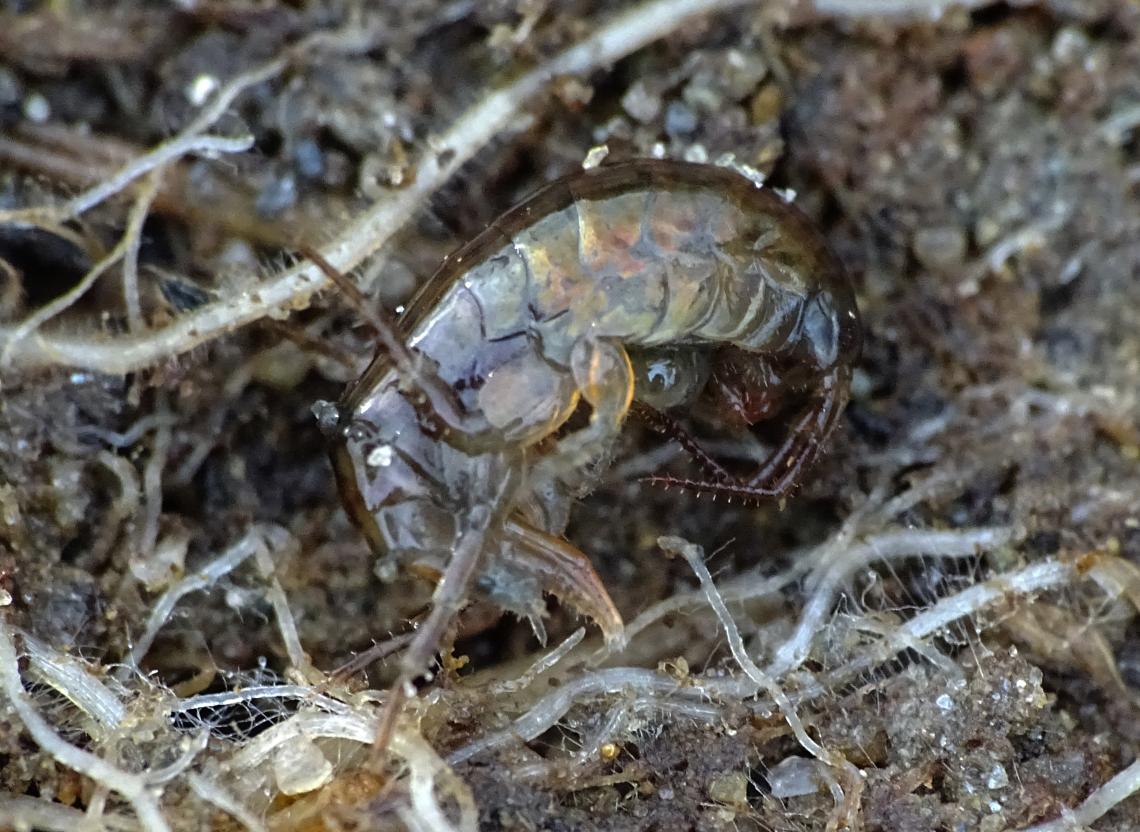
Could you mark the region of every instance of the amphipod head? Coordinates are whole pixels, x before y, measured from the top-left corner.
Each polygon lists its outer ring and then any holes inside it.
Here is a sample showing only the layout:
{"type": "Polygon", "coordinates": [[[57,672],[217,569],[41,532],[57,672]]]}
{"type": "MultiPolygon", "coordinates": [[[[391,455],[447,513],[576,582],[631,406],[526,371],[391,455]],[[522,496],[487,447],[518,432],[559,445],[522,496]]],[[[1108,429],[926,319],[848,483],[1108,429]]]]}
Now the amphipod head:
{"type": "Polygon", "coordinates": [[[367,538],[372,549],[379,555],[391,555],[401,563],[419,562],[441,568],[456,539],[457,529],[455,512],[448,507],[448,489],[439,475],[446,447],[420,425],[415,410],[398,388],[394,372],[366,391],[357,388],[338,406],[322,401],[313,408],[322,429],[331,441],[331,458],[340,494],[347,513],[367,538]]]}

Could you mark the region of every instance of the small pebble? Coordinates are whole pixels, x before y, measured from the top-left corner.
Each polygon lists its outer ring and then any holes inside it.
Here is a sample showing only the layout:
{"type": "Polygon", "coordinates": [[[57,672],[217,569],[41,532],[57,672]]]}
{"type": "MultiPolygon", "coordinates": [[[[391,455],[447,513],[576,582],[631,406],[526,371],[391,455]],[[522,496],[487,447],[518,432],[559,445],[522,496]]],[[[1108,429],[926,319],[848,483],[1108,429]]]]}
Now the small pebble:
{"type": "Polygon", "coordinates": [[[275,179],[263,188],[256,201],[255,208],[260,216],[268,218],[276,216],[291,208],[296,202],[297,196],[296,180],[290,173],[275,179]]]}
{"type": "Polygon", "coordinates": [[[951,226],[937,226],[919,229],[913,234],[912,245],[915,256],[924,267],[930,270],[943,272],[956,270],[964,261],[967,251],[967,239],[963,229],[951,226]]]}
{"type": "Polygon", "coordinates": [[[311,138],[305,138],[296,145],[293,154],[295,163],[300,174],[308,179],[319,180],[323,175],[325,168],[324,158],[320,146],[311,138]]]}
{"type": "Polygon", "coordinates": [[[42,95],[38,93],[31,93],[24,99],[23,110],[25,117],[30,121],[34,123],[45,123],[51,118],[51,107],[47,99],[42,95]]]}
{"type": "Polygon", "coordinates": [[[986,785],[989,789],[994,790],[1004,788],[1009,785],[1009,777],[1004,767],[999,763],[995,763],[988,776],[986,785]]]}
{"type": "Polygon", "coordinates": [[[771,768],[767,776],[772,796],[779,799],[810,795],[818,792],[820,787],[818,776],[818,765],[815,760],[803,757],[793,756],[786,758],[771,768]]]}
{"type": "Polygon", "coordinates": [[[679,136],[691,134],[696,128],[698,123],[696,114],[689,106],[680,101],[673,101],[667,106],[665,116],[665,129],[667,134],[671,136],[679,136]]]}
{"type": "Polygon", "coordinates": [[[661,100],[658,95],[650,93],[643,82],[639,81],[632,85],[622,98],[621,103],[626,112],[633,118],[642,123],[649,123],[657,117],[661,109],[661,100]]]}
{"type": "Polygon", "coordinates": [[[742,772],[730,772],[714,778],[709,784],[708,789],[709,797],[714,801],[729,806],[745,806],[747,799],[747,779],[742,772]]]}

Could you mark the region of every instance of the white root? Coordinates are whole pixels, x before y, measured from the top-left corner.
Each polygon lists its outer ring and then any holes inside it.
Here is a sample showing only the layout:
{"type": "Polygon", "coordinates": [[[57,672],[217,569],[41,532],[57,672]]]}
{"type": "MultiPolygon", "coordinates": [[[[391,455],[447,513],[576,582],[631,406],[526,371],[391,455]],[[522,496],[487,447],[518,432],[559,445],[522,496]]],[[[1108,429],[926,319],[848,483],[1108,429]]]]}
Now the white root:
{"type": "MultiPolygon", "coordinates": [[[[490,91],[450,126],[417,163],[416,177],[411,184],[368,209],[320,252],[338,271],[348,273],[385,244],[459,168],[496,137],[516,123],[523,108],[555,78],[566,75],[581,75],[608,65],[685,26],[690,21],[756,0],[652,0],[614,17],[577,44],[497,90],[490,91]]],[[[256,292],[243,289],[181,316],[162,327],[108,339],[89,333],[55,332],[13,342],[8,357],[15,366],[61,365],[119,374],[143,368],[184,353],[237,328],[285,309],[304,308],[316,292],[329,288],[329,280],[314,264],[304,261],[261,283],[256,292]]],[[[10,340],[11,329],[0,329],[0,340],[10,340]]],[[[277,72],[281,62],[273,62],[269,67],[277,72]]]]}
{"type": "Polygon", "coordinates": [[[132,245],[132,238],[141,231],[141,220],[136,221],[140,215],[144,218],[150,202],[143,194],[136,202],[132,209],[128,227],[114,248],[90,268],[84,276],[71,288],[30,314],[17,324],[0,333],[0,370],[10,366],[13,351],[19,343],[35,332],[42,324],[66,310],[84,296],[104,273],[122,259],[132,245]]]}
{"type": "Polygon", "coordinates": [[[428,832],[474,832],[478,827],[478,811],[469,789],[439,757],[431,746],[420,735],[408,732],[398,736],[391,749],[403,759],[409,770],[409,785],[410,807],[400,807],[399,814],[406,824],[420,828],[428,832]],[[459,823],[454,824],[449,821],[435,793],[438,787],[458,803],[460,811],[459,823]]]}
{"type": "Polygon", "coordinates": [[[1057,819],[1025,828],[1022,832],[1079,832],[1086,829],[1113,808],[1140,790],[1140,758],[1122,770],[1092,793],[1084,802],[1074,809],[1063,811],[1061,816],[1057,819]]]}
{"type": "Polygon", "coordinates": [[[106,828],[104,821],[106,814],[106,805],[110,792],[106,785],[96,783],[83,818],[78,828],[78,832],[103,832],[106,828]]]}
{"type": "MultiPolygon", "coordinates": [[[[137,291],[137,254],[140,246],[142,229],[160,185],[162,164],[186,153],[213,150],[221,152],[238,152],[246,150],[252,145],[252,137],[237,141],[185,132],[182,136],[162,144],[151,153],[129,164],[116,176],[69,203],[63,212],[65,216],[75,216],[127,186],[137,171],[138,175],[149,174],[148,181],[136,196],[128,217],[127,226],[115,247],[97,263],[70,289],[35,311],[14,326],[0,333],[0,370],[9,366],[14,348],[46,322],[72,306],[90,290],[100,276],[124,257],[129,262],[124,271],[124,289],[132,329],[140,329],[141,323],[137,291]]],[[[4,224],[5,218],[0,214],[0,224],[4,224]]]]}
{"type": "MultiPolygon", "coordinates": [[[[85,832],[87,817],[83,811],[37,798],[24,796],[0,796],[0,828],[16,830],[23,829],[33,829],[42,832],[85,832]]],[[[113,832],[136,832],[138,824],[127,816],[103,813],[99,818],[97,829],[113,832]]]]}
{"type": "MultiPolygon", "coordinates": [[[[878,487],[848,517],[837,531],[822,545],[805,550],[788,553],[793,566],[774,576],[745,573],[724,582],[719,590],[725,602],[737,602],[761,598],[781,591],[800,579],[812,569],[812,565],[827,561],[831,555],[850,543],[860,528],[871,525],[867,518],[881,519],[891,516],[886,513],[893,505],[894,501],[883,504],[884,487],[878,487]]],[[[692,592],[675,594],[646,609],[625,627],[627,640],[632,640],[634,636],[666,616],[683,611],[690,611],[707,604],[707,597],[703,589],[692,592]]],[[[916,490],[912,488],[901,497],[916,490]]]]}
{"type": "Polygon", "coordinates": [[[158,537],[162,506],[162,491],[163,471],[167,462],[172,436],[172,427],[168,420],[163,419],[158,422],[150,455],[144,469],[143,482],[143,493],[146,508],[139,538],[137,556],[144,560],[149,559],[155,548],[158,537]]]}
{"type": "Polygon", "coordinates": [[[70,200],[59,208],[38,208],[0,212],[0,224],[34,224],[45,220],[56,223],[76,217],[123,191],[134,181],[183,156],[192,154],[209,155],[243,152],[253,145],[253,136],[231,137],[203,135],[229,108],[237,97],[250,87],[274,77],[284,70],[287,64],[283,58],[276,58],[250,71],[237,75],[218,90],[205,108],[177,134],[155,146],[152,150],[130,161],[111,177],[70,200]]]}
{"type": "Polygon", "coordinates": [[[892,17],[925,19],[933,21],[939,20],[950,10],[957,8],[966,10],[991,5],[991,0],[815,0],[814,4],[816,11],[822,14],[839,17],[862,18],[873,18],[892,17]]]}
{"type": "Polygon", "coordinates": [[[37,639],[25,634],[23,638],[24,651],[29,661],[29,673],[64,696],[85,714],[91,721],[89,729],[96,740],[105,739],[122,725],[126,717],[126,708],[114,693],[88,670],[81,661],[71,656],[54,651],[37,639]]]}
{"type": "Polygon", "coordinates": [[[197,712],[243,705],[253,708],[253,703],[263,700],[294,701],[330,713],[344,714],[349,712],[349,706],[334,698],[317,693],[315,689],[307,686],[284,684],[280,685],[264,685],[245,687],[238,690],[196,696],[177,701],[170,708],[170,713],[191,715],[197,712]]]}
{"type": "Polygon", "coordinates": [[[261,531],[255,528],[250,530],[235,544],[195,573],[186,576],[173,585],[161,596],[152,609],[145,630],[133,645],[120,677],[124,678],[132,671],[138,668],[139,663],[149,650],[158,634],[168,620],[179,601],[188,594],[208,588],[221,578],[230,573],[265,545],[261,531]]]}
{"type": "Polygon", "coordinates": [[[82,438],[92,438],[105,443],[117,449],[127,449],[141,439],[143,435],[163,424],[175,425],[175,421],[170,414],[152,414],[141,417],[125,431],[121,432],[114,431],[98,425],[81,425],[76,427],[76,434],[82,438]]]}
{"type": "MultiPolygon", "coordinates": [[[[877,645],[827,674],[825,682],[800,691],[796,698],[801,703],[828,694],[844,683],[888,661],[917,642],[937,635],[958,620],[980,614],[993,605],[1032,595],[1042,591],[1070,586],[1078,576],[1076,567],[1071,563],[1055,559],[1049,559],[1032,564],[1016,571],[1000,575],[944,598],[900,625],[877,645]]],[[[1092,572],[1102,568],[1098,565],[1092,572]]]]}
{"type": "MultiPolygon", "coordinates": [[[[847,782],[857,789],[861,786],[862,774],[853,764],[811,738],[787,695],[772,676],[760,669],[748,654],[735,621],[728,610],[703,559],[703,548],[679,538],[664,537],[658,539],[658,545],[668,553],[682,555],[696,575],[709,603],[722,626],[733,658],[757,688],[765,690],[780,711],[802,747],[818,760],[844,773],[847,782]]],[[[831,791],[838,809],[850,804],[839,784],[833,782],[831,791]]]]}
{"type": "MultiPolygon", "coordinates": [[[[734,679],[693,677],[684,684],[668,675],[637,667],[618,667],[579,675],[536,701],[505,730],[491,732],[450,753],[447,761],[455,766],[476,757],[535,738],[551,728],[574,707],[603,696],[637,696],[643,708],[671,709],[676,715],[711,723],[723,717],[723,709],[713,702],[746,699],[763,687],[750,678],[743,682],[734,679]]],[[[902,624],[874,647],[828,675],[826,683],[816,684],[787,699],[788,703],[800,706],[835,689],[839,685],[883,663],[962,618],[983,613],[989,606],[1068,585],[1078,576],[1074,565],[1058,560],[1046,560],[991,579],[943,599],[902,624]]],[[[774,703],[759,702],[756,707],[763,709],[774,703]]],[[[1089,573],[1095,579],[1098,566],[1089,573]]],[[[1109,570],[1112,563],[1106,562],[1102,567],[1109,570]]]]}
{"type": "Polygon", "coordinates": [[[269,550],[277,553],[279,560],[286,559],[298,550],[297,542],[284,529],[277,527],[265,527],[264,532],[270,545],[258,547],[254,554],[261,577],[268,583],[265,593],[274,611],[276,620],[291,667],[304,678],[318,678],[319,674],[312,666],[308,656],[302,646],[294,618],[289,607],[287,598],[276,572],[275,561],[269,550]]]}
{"type": "MultiPolygon", "coordinates": [[[[431,829],[455,829],[469,832],[477,828],[477,811],[469,789],[439,757],[423,738],[410,732],[398,730],[393,734],[389,747],[390,751],[404,762],[408,770],[411,805],[417,817],[442,824],[424,827],[431,829]],[[460,821],[456,826],[448,820],[435,793],[440,788],[444,799],[451,799],[459,807],[460,821]]],[[[306,711],[270,728],[251,740],[228,760],[225,768],[234,773],[262,770],[278,750],[298,738],[312,740],[321,738],[346,740],[370,747],[376,736],[378,721],[357,711],[347,711],[340,713],[319,713],[306,711]]]]}
{"type": "Polygon", "coordinates": [[[146,776],[147,783],[154,786],[168,783],[183,774],[193,763],[199,754],[206,749],[209,741],[209,734],[203,731],[193,737],[184,738],[182,751],[177,758],[168,765],[149,771],[146,776]]]}
{"type": "Polygon", "coordinates": [[[122,289],[129,330],[138,330],[142,328],[143,322],[138,286],[138,259],[141,248],[142,228],[153,202],[159,191],[165,167],[161,165],[145,177],[128,220],[127,229],[124,234],[128,242],[123,258],[122,273],[122,289]]]}
{"type": "Polygon", "coordinates": [[[585,628],[580,627],[555,648],[543,654],[528,667],[518,678],[497,683],[491,687],[491,693],[496,694],[514,693],[526,689],[541,675],[554,667],[568,655],[584,639],[586,632],[585,628]]]}
{"type": "MultiPolygon", "coordinates": [[[[791,559],[797,564],[789,569],[770,577],[749,573],[739,575],[724,582],[721,593],[726,601],[732,603],[759,598],[775,594],[791,585],[807,571],[811,559],[807,553],[794,553],[791,559]]],[[[628,641],[631,645],[634,638],[659,621],[671,615],[682,613],[692,614],[699,607],[707,606],[707,601],[702,590],[690,592],[678,592],[650,606],[626,625],[625,632],[628,641]]],[[[611,648],[605,647],[600,653],[600,659],[610,655],[611,648]]]]}
{"type": "Polygon", "coordinates": [[[257,816],[231,795],[217,782],[197,773],[191,772],[188,776],[187,780],[192,792],[205,803],[209,804],[231,816],[250,832],[267,832],[267,828],[257,816]]]}
{"type": "Polygon", "coordinates": [[[295,622],[283,589],[277,577],[272,551],[284,557],[295,550],[296,542],[285,529],[271,524],[261,524],[251,529],[234,545],[196,572],[183,578],[168,588],[153,606],[145,630],[132,647],[128,659],[120,673],[121,678],[136,670],[181,599],[190,593],[206,589],[233,571],[252,556],[259,571],[268,584],[265,593],[274,610],[276,621],[292,668],[306,678],[315,673],[301,645],[295,622]]]}
{"type": "MultiPolygon", "coordinates": [[[[794,637],[777,650],[777,659],[790,662],[789,667],[798,666],[799,661],[791,661],[792,657],[807,649],[814,630],[830,612],[835,594],[852,575],[875,560],[892,560],[923,555],[939,557],[967,557],[1012,539],[1012,530],[997,528],[935,532],[913,530],[880,532],[853,546],[849,543],[858,529],[878,525],[914,503],[930,497],[955,481],[957,477],[933,477],[882,505],[872,496],[867,502],[876,508],[853,514],[829,540],[818,546],[789,554],[791,568],[773,576],[745,573],[724,581],[719,590],[726,603],[749,601],[776,594],[810,573],[809,583],[813,588],[814,604],[805,610],[794,637]]],[[[705,592],[698,590],[673,595],[646,609],[628,624],[625,631],[630,640],[667,615],[692,611],[706,603],[705,592]]],[[[774,665],[766,670],[777,677],[789,671],[774,665]]],[[[602,649],[599,659],[609,655],[609,649],[602,649]]]]}
{"type": "Polygon", "coordinates": [[[620,667],[579,675],[540,699],[506,729],[485,735],[452,752],[447,758],[449,764],[456,765],[483,754],[521,742],[529,741],[553,727],[575,705],[605,695],[626,695],[637,696],[698,720],[707,721],[719,719],[721,715],[720,707],[693,700],[740,696],[741,687],[730,680],[700,680],[699,684],[682,687],[676,678],[654,671],[633,667],[620,667]],[[673,696],[684,701],[668,701],[673,696]]]}
{"type": "MultiPolygon", "coordinates": [[[[961,618],[975,616],[993,606],[1045,590],[1069,586],[1082,575],[1116,596],[1121,584],[1112,558],[1103,558],[1078,570],[1075,564],[1057,560],[1042,561],[969,588],[940,601],[886,634],[880,643],[833,672],[821,684],[787,699],[749,659],[735,624],[703,563],[697,571],[707,596],[728,636],[729,647],[749,678],[678,678],[640,668],[613,668],[578,676],[541,698],[508,728],[479,739],[449,756],[451,766],[490,751],[535,738],[565,717],[570,709],[600,698],[616,697],[604,726],[590,736],[572,764],[579,768],[590,763],[602,744],[625,730],[629,717],[655,713],[714,725],[725,718],[725,705],[765,690],[785,715],[847,680],[934,635],[961,618]]],[[[233,775],[263,770],[292,738],[348,740],[367,747],[375,737],[376,719],[366,708],[367,695],[355,707],[301,685],[269,685],[173,702],[169,712],[186,714],[271,699],[293,699],[302,710],[242,744],[222,766],[233,775]]],[[[223,789],[216,773],[207,779],[197,769],[206,734],[189,743],[173,764],[134,776],[70,745],[56,735],[25,699],[17,711],[46,752],[132,802],[144,830],[162,829],[148,809],[158,811],[150,790],[158,782],[184,781],[196,797],[229,814],[248,829],[260,831],[262,823],[250,806],[257,796],[241,791],[242,778],[235,779],[236,794],[223,789]]],[[[391,752],[407,766],[407,803],[394,809],[410,828],[474,830],[476,813],[469,791],[420,736],[401,729],[392,737],[391,752]]],[[[29,668],[100,723],[111,728],[124,717],[116,693],[91,678],[87,672],[35,642],[28,642],[29,668]]],[[[46,829],[81,828],[80,813],[17,799],[0,802],[0,819],[14,818],[46,829]]],[[[1134,765],[1119,775],[1074,812],[1079,822],[1088,822],[1134,791],[1139,776],[1134,765]]],[[[0,685],[10,699],[14,685],[23,696],[11,641],[0,645],[0,685]]],[[[133,825],[99,808],[86,828],[118,830],[133,825]]],[[[534,665],[534,672],[543,672],[578,643],[575,636],[534,665]]],[[[1044,825],[1033,832],[1057,832],[1072,826],[1044,825]]],[[[534,680],[529,672],[519,681],[534,680]]]]}
{"type": "Polygon", "coordinates": [[[881,534],[862,544],[852,546],[831,562],[821,562],[809,580],[811,594],[805,605],[794,634],[777,649],[765,672],[778,679],[796,668],[807,658],[813,637],[823,626],[825,619],[830,616],[835,598],[840,589],[857,571],[873,562],[912,557],[922,554],[935,557],[954,558],[970,557],[1011,541],[1015,536],[1015,530],[1003,527],[967,530],[943,531],[911,530],[881,534]]]}
{"type": "Polygon", "coordinates": [[[170,828],[165,819],[156,796],[151,792],[146,776],[125,771],[94,754],[74,746],[62,738],[31,704],[20,677],[19,668],[12,630],[6,623],[0,622],[0,688],[8,702],[37,744],[58,763],[79,773],[121,795],[131,806],[145,832],[169,832],[170,828]]]}

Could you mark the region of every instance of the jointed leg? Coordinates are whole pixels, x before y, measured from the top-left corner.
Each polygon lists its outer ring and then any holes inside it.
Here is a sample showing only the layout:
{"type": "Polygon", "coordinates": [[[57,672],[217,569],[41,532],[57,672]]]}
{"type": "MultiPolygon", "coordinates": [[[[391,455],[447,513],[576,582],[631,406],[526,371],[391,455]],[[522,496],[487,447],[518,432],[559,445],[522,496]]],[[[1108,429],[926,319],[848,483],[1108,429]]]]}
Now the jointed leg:
{"type": "Polygon", "coordinates": [[[837,423],[848,394],[849,370],[840,366],[822,378],[818,394],[789,429],[788,436],[751,477],[743,478],[730,475],[726,480],[719,476],[709,481],[691,480],[667,476],[652,477],[649,482],[666,487],[677,487],[687,490],[747,501],[784,496],[794,487],[803,472],[814,462],[837,423]]]}
{"type": "Polygon", "coordinates": [[[442,575],[432,599],[432,609],[419,628],[400,661],[400,673],[386,700],[377,732],[376,747],[384,750],[390,741],[396,720],[411,692],[414,679],[428,667],[449,626],[464,604],[485,550],[488,532],[492,524],[508,510],[511,496],[517,484],[511,476],[499,481],[499,487],[481,503],[474,499],[461,520],[459,534],[449,562],[442,575]]]}
{"type": "Polygon", "coordinates": [[[605,587],[587,556],[568,542],[534,528],[518,517],[510,517],[506,522],[504,529],[509,546],[504,549],[503,560],[512,569],[535,580],[543,589],[592,619],[600,628],[608,644],[621,643],[623,635],[623,622],[605,587]]]}
{"type": "Polygon", "coordinates": [[[788,437],[748,482],[749,486],[760,486],[775,490],[782,494],[787,493],[795,484],[801,473],[814,463],[837,424],[848,396],[850,371],[843,365],[822,378],[817,396],[790,428],[788,437]]]}
{"type": "Polygon", "coordinates": [[[592,470],[619,434],[632,399],[633,375],[629,359],[622,346],[603,340],[583,339],[575,345],[570,359],[576,385],[593,409],[588,425],[558,440],[553,449],[531,467],[527,489],[537,504],[525,519],[520,513],[507,520],[504,530],[508,544],[503,555],[505,565],[519,575],[533,579],[539,587],[567,602],[596,621],[610,644],[621,641],[623,626],[621,617],[585,554],[556,536],[562,531],[570,500],[592,485],[592,470]],[[549,520],[554,534],[536,527],[549,520]]]}
{"type": "MultiPolygon", "coordinates": [[[[656,432],[677,441],[690,457],[716,481],[728,483],[735,480],[735,476],[717,462],[681,424],[670,415],[635,400],[631,406],[631,412],[656,432]]],[[[650,476],[646,481],[652,482],[663,478],[650,476]]]]}
{"type": "Polygon", "coordinates": [[[571,355],[571,369],[576,383],[585,399],[594,408],[588,426],[561,440],[556,454],[568,466],[580,465],[595,456],[599,446],[606,446],[618,435],[632,400],[634,384],[632,367],[628,355],[620,345],[606,340],[583,339],[574,345],[571,355]]]}
{"type": "Polygon", "coordinates": [[[538,485],[531,490],[542,491],[542,480],[559,482],[573,492],[589,484],[588,470],[610,447],[619,434],[632,400],[633,386],[633,373],[628,356],[620,345],[600,339],[582,339],[574,346],[571,356],[571,369],[576,383],[583,397],[594,408],[587,426],[558,440],[554,450],[535,464],[531,474],[532,481],[538,485]]]}

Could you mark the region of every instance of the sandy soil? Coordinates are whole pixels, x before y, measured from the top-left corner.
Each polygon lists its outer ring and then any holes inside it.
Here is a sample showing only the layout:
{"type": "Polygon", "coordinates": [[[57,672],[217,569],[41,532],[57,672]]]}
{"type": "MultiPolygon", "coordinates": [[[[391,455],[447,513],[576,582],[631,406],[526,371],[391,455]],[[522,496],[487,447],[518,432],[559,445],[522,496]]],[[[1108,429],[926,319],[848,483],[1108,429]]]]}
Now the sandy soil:
{"type": "Polygon", "coordinates": [[[1140,7],[1124,2],[891,4],[889,17],[868,0],[612,4],[574,0],[414,0],[398,3],[73,3],[0,2],[0,709],[0,825],[43,829],[156,829],[815,830],[1048,830],[1064,810],[1101,832],[1138,827],[1140,633],[1140,7]],[[524,622],[479,611],[383,756],[368,747],[392,661],[329,675],[359,652],[404,632],[430,601],[429,588],[378,563],[343,512],[311,404],[338,396],[375,349],[359,314],[296,258],[304,246],[320,248],[381,304],[400,305],[451,250],[541,183],[574,170],[602,144],[612,159],[653,156],[745,164],[796,195],[852,273],[867,331],[844,424],[797,493],[782,503],[745,508],[644,485],[646,473],[692,470],[688,459],[632,423],[601,487],[577,507],[568,537],[590,555],[634,634],[626,651],[601,657],[595,630],[552,602],[545,650],[524,622]],[[660,550],[662,534],[698,543],[730,615],[716,615],[690,564],[660,550]],[[525,668],[566,642],[552,667],[525,668]]]}

